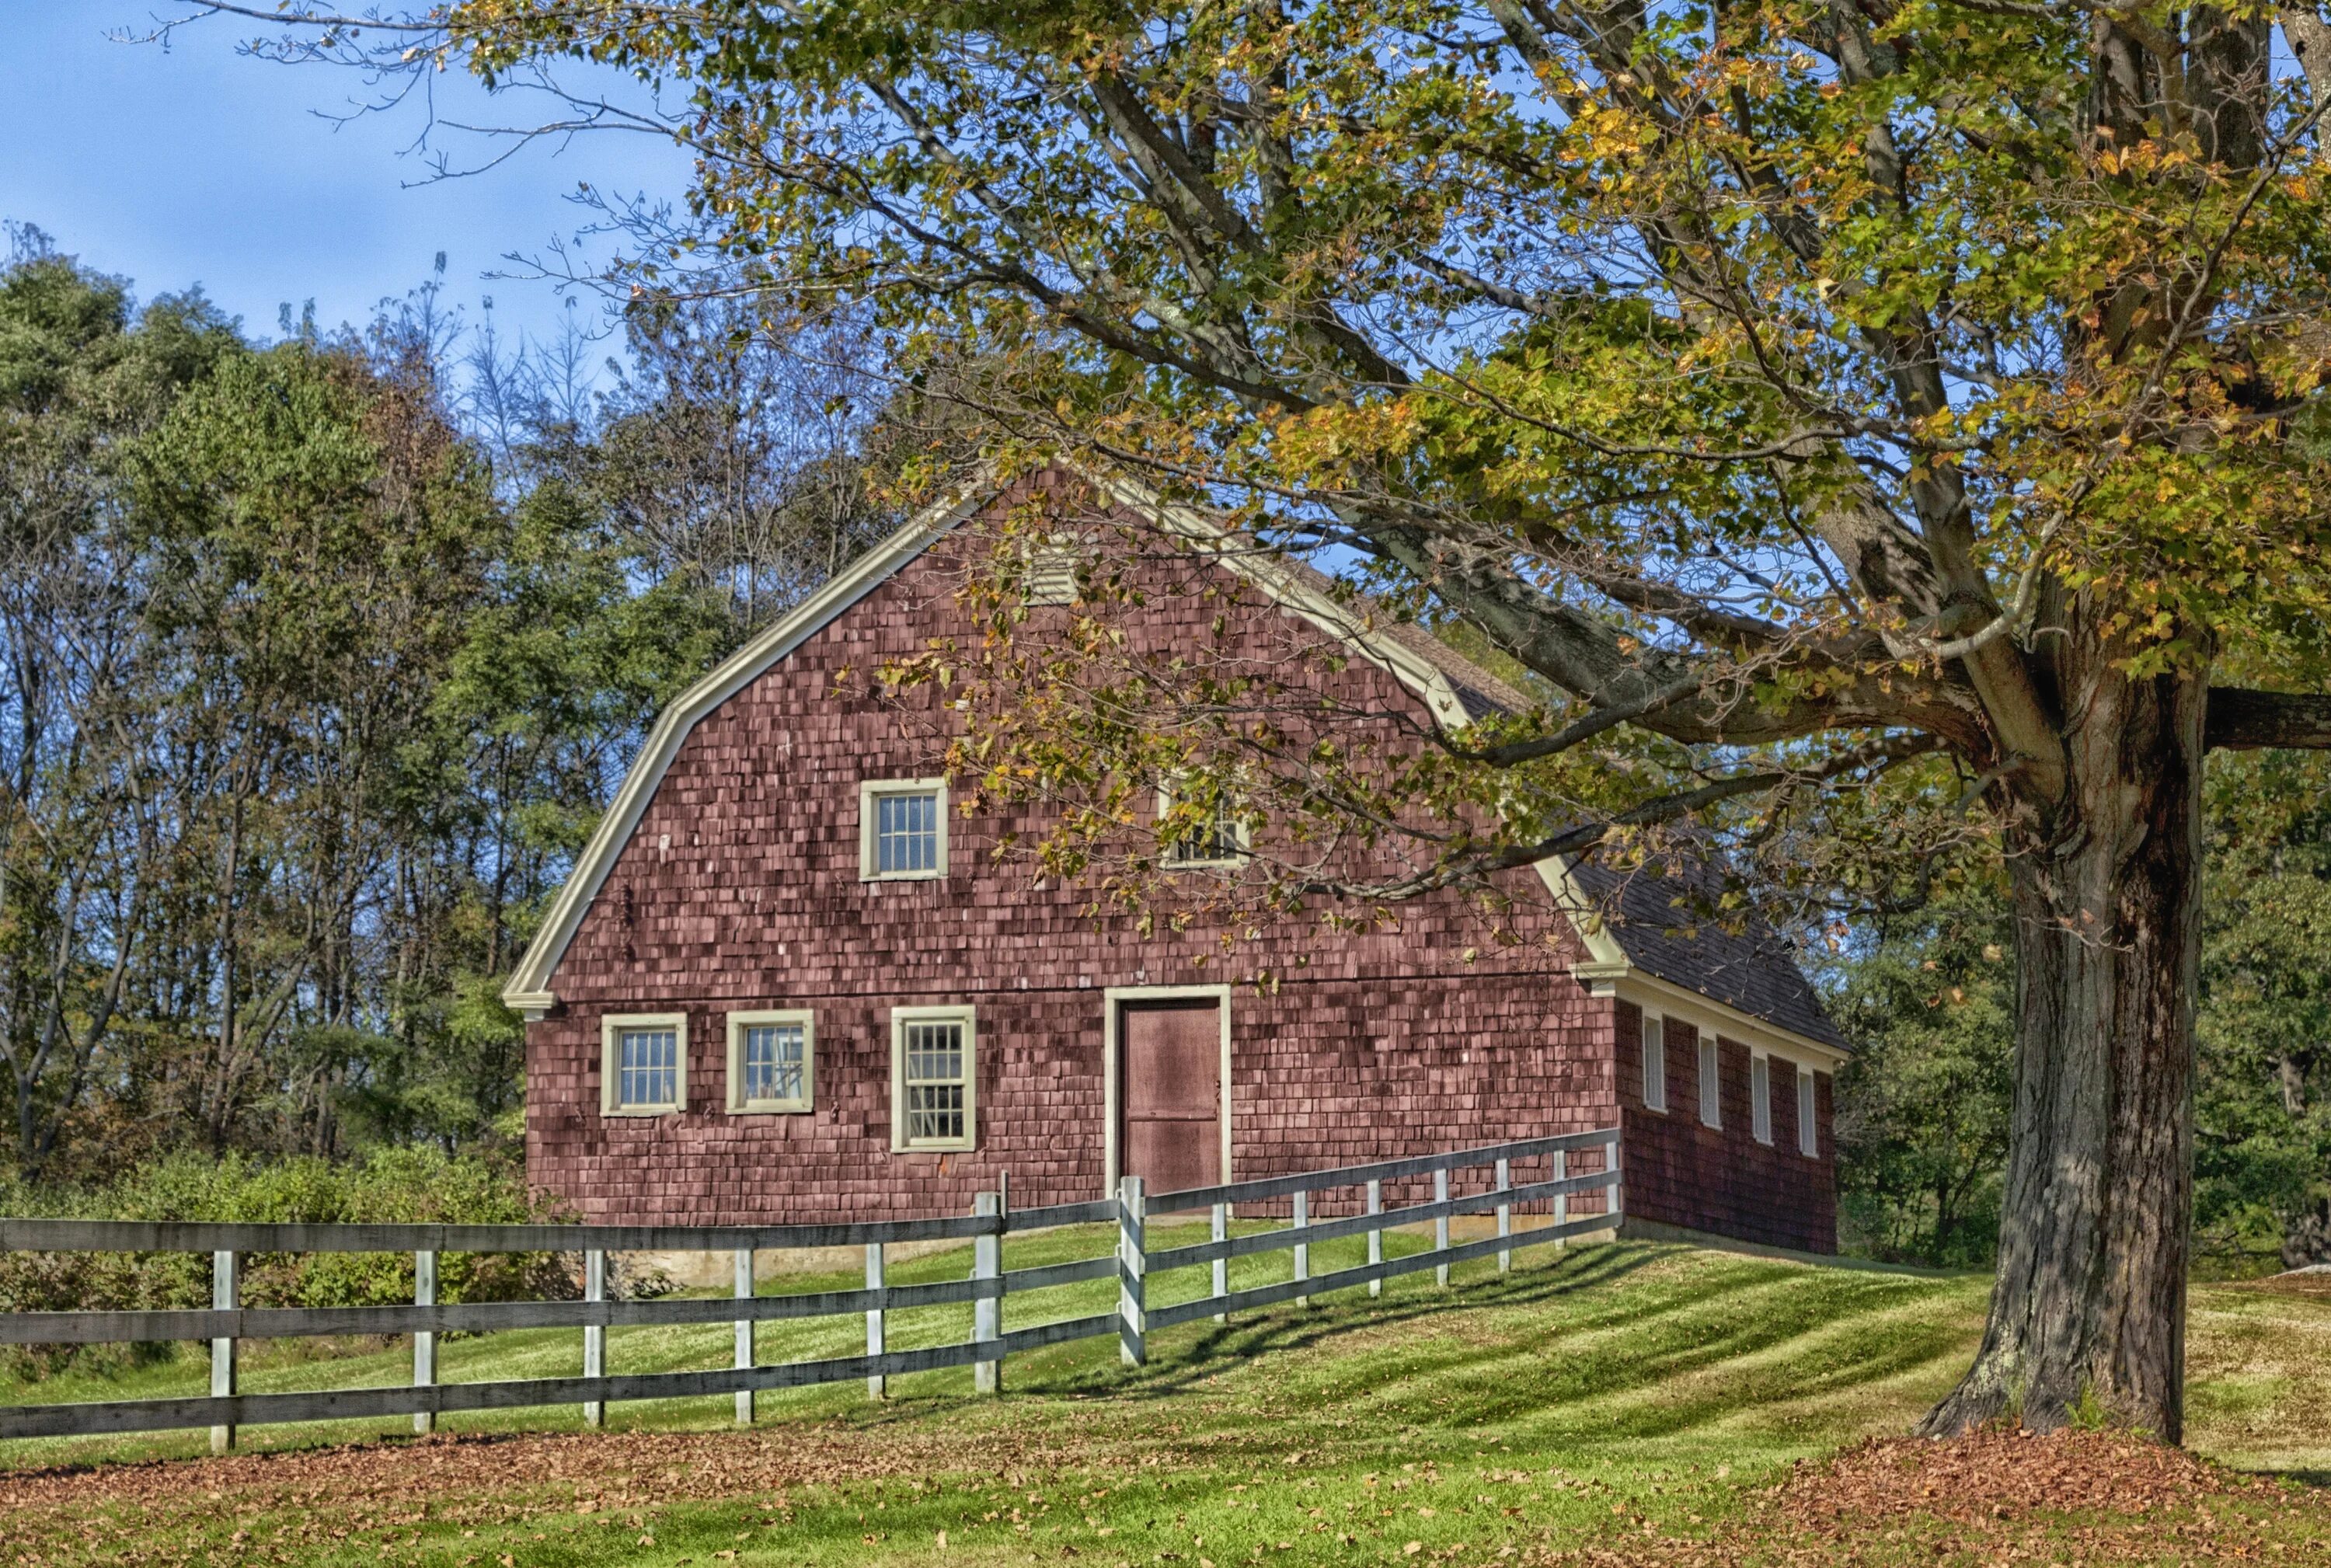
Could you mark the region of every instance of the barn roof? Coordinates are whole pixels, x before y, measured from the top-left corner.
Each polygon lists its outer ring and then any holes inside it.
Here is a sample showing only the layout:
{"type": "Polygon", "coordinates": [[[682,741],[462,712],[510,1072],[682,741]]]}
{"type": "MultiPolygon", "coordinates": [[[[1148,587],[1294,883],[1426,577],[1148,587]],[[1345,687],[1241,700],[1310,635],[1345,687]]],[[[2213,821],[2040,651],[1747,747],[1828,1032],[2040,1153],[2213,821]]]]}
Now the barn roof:
{"type": "Polygon", "coordinates": [[[1756,1020],[1840,1051],[1850,1049],[1779,935],[1752,913],[1733,920],[1715,918],[1687,879],[1616,870],[1588,860],[1568,866],[1569,877],[1586,903],[1608,922],[1629,965],[1652,977],[1697,993],[1756,1020]]]}
{"type": "MultiPolygon", "coordinates": [[[[502,994],[507,1004],[534,1015],[556,1003],[551,979],[573,936],[670,765],[694,726],[986,505],[1002,487],[984,479],[918,516],[724,660],[661,714],[502,994]]],[[[1609,983],[1636,971],[1831,1051],[1844,1049],[1802,973],[1766,930],[1735,936],[1704,923],[1687,934],[1677,908],[1677,885],[1644,875],[1630,878],[1614,903],[1590,867],[1549,862],[1538,869],[1585,931],[1595,962],[1578,967],[1582,977],[1609,983]]],[[[1534,700],[1413,623],[1393,617],[1308,565],[1250,550],[1223,548],[1227,536],[1213,520],[1120,479],[1080,471],[1079,475],[1121,506],[1153,518],[1201,549],[1218,548],[1221,564],[1394,675],[1445,723],[1459,727],[1494,713],[1526,713],[1534,700]]]]}

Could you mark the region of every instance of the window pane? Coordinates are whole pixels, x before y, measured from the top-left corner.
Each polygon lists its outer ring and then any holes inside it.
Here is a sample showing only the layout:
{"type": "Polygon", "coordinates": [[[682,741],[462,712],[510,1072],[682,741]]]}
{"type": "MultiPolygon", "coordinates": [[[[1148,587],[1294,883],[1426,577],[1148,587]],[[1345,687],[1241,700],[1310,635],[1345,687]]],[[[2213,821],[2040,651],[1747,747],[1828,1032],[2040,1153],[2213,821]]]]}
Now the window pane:
{"type": "Polygon", "coordinates": [[[936,791],[882,794],[876,796],[876,870],[881,874],[928,872],[937,869],[938,797],[936,791]]]}
{"type": "Polygon", "coordinates": [[[1642,1027],[1643,1099],[1648,1107],[1663,1110],[1666,1106],[1664,1073],[1664,1036],[1663,1021],[1656,1017],[1644,1018],[1642,1027]]]}
{"type": "Polygon", "coordinates": [[[966,1136],[965,1096],[966,1061],[964,1025],[958,1022],[909,1022],[904,1028],[906,1133],[909,1142],[960,1141],[966,1136]]]}
{"type": "Polygon", "coordinates": [[[1698,1040],[1698,1052],[1699,1070],[1699,1115],[1704,1124],[1711,1127],[1720,1126],[1720,1063],[1717,1045],[1713,1036],[1702,1036],[1698,1040]]]}
{"type": "MultiPolygon", "coordinates": [[[[1168,864],[1203,864],[1236,860],[1241,851],[1236,825],[1227,802],[1218,802],[1213,820],[1169,842],[1165,858],[1168,864]]],[[[1169,811],[1174,803],[1166,801],[1169,811]]]]}
{"type": "Polygon", "coordinates": [[[623,1030],[618,1035],[618,1104],[624,1106],[661,1106],[677,1103],[678,1050],[676,1031],[670,1028],[623,1030]]]}
{"type": "Polygon", "coordinates": [[[1816,1156],[1818,1149],[1814,1084],[1812,1073],[1802,1070],[1798,1073],[1797,1087],[1799,1144],[1801,1153],[1809,1156],[1816,1156]]]}
{"type": "Polygon", "coordinates": [[[1765,1142],[1771,1142],[1771,1111],[1768,1060],[1763,1058],[1754,1058],[1751,1066],[1752,1134],[1757,1140],[1765,1142]]]}
{"type": "Polygon", "coordinates": [[[745,1032],[745,1098],[751,1101],[798,1101],[805,1098],[805,1029],[799,1023],[749,1026],[745,1032]]]}

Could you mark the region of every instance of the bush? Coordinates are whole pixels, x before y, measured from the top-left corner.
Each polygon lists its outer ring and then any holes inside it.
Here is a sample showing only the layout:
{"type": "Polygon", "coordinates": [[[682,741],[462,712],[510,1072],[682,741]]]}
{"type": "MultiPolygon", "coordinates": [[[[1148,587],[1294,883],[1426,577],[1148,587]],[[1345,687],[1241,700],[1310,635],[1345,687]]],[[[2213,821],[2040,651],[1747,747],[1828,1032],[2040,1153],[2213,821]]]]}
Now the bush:
{"type": "MultiPolygon", "coordinates": [[[[349,1164],[309,1157],[264,1162],[233,1154],[218,1161],[180,1153],[137,1168],[104,1188],[78,1192],[28,1189],[0,1177],[0,1212],[26,1216],[181,1221],[512,1223],[553,1219],[528,1195],[516,1172],[472,1156],[453,1157],[428,1146],[382,1149],[349,1164]]],[[[211,1260],[206,1255],[175,1253],[0,1253],[0,1311],[207,1307],[211,1298],[211,1260]]],[[[243,1258],[241,1301],[250,1307],[338,1307],[410,1303],[415,1285],[411,1254],[262,1254],[243,1258]]],[[[556,1253],[442,1255],[438,1263],[438,1300],[444,1302],[571,1298],[578,1293],[573,1272],[556,1253]]],[[[96,1346],[11,1346],[0,1369],[15,1377],[35,1378],[57,1372],[96,1346]]],[[[101,1359],[154,1354],[157,1347],[138,1347],[101,1359]]]]}

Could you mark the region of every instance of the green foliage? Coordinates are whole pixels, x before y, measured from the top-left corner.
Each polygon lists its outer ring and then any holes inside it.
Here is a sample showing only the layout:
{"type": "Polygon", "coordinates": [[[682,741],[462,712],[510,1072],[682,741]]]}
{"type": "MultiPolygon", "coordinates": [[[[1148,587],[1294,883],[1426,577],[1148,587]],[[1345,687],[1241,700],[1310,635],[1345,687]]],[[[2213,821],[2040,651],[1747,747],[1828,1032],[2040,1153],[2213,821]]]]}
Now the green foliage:
{"type": "Polygon", "coordinates": [[[26,1182],[98,1181],[175,1148],[333,1155],[409,1142],[508,1155],[519,1139],[523,1029],[495,993],[657,710],[727,651],[883,528],[839,450],[851,422],[797,405],[822,391],[766,338],[739,349],[726,324],[698,310],[633,313],[634,367],[615,395],[551,397],[541,367],[492,361],[486,391],[454,394],[430,290],[360,336],[305,328],[271,346],[251,342],[194,295],[135,309],[128,289],[25,236],[0,277],[0,1057],[13,1165],[26,1182]]]}
{"type": "MultiPolygon", "coordinates": [[[[90,1219],[265,1223],[516,1223],[557,1218],[528,1192],[519,1169],[507,1163],[415,1146],[381,1149],[346,1163],[309,1156],[266,1162],[233,1153],[218,1161],[183,1152],[129,1171],[100,1189],[26,1189],[0,1176],[0,1213],[90,1219]]],[[[0,1311],[196,1307],[210,1306],[210,1262],[206,1254],[0,1253],[0,1311]]],[[[411,1254],[248,1254],[240,1288],[243,1306],[313,1307],[393,1304],[413,1300],[414,1264],[411,1254]]],[[[572,1275],[550,1254],[448,1254],[439,1259],[439,1299],[449,1302],[566,1297],[576,1293],[572,1275]]],[[[72,1363],[86,1348],[68,1345],[12,1349],[12,1375],[45,1375],[72,1363]]],[[[121,1354],[133,1360],[157,1353],[136,1347],[121,1354]]]]}
{"type": "Polygon", "coordinates": [[[2210,871],[2197,1029],[2200,1081],[2196,1107],[2196,1227],[2203,1251],[2221,1268],[2240,1271],[2331,1261],[2331,771],[2313,754],[2267,754],[2221,764],[2212,781],[2222,825],[2210,871]]]}
{"type": "Polygon", "coordinates": [[[1995,885],[1960,890],[1913,916],[1886,921],[1836,970],[1831,1006],[1857,1049],[1836,1079],[1834,1107],[1841,1206],[1841,1241],[1849,1250],[1889,1260],[1960,1267],[1987,1264],[1995,1247],[2013,1086],[2013,965],[2011,926],[1995,885]]]}
{"type": "MultiPolygon", "coordinates": [[[[2197,1009],[2194,1238],[2198,1269],[2232,1276],[2331,1260],[2331,769],[2314,753],[2272,752],[2217,758],[2210,772],[2212,819],[2197,1009]]],[[[1985,1263],[1995,1243],[2002,1167],[2013,1098],[2014,969],[2012,923],[1997,882],[1981,880],[1945,894],[1917,915],[1879,922],[1828,970],[1832,1008],[1859,1050],[1836,1083],[1842,1239],[1850,1249],[1874,1257],[1944,1265],[1985,1263]]]]}

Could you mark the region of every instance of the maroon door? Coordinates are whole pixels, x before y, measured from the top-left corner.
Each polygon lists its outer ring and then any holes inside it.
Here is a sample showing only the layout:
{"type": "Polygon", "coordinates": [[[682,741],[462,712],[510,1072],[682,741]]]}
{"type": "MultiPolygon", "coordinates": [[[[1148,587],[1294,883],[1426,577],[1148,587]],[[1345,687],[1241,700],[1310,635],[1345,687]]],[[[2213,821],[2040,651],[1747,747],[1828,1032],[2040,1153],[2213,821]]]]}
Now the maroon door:
{"type": "Polygon", "coordinates": [[[1141,1176],[1150,1194],[1217,1184],[1221,1180],[1221,1022],[1218,1002],[1204,1001],[1126,1003],[1120,1016],[1119,1040],[1121,1055],[1119,1146],[1122,1174],[1141,1176]]]}

